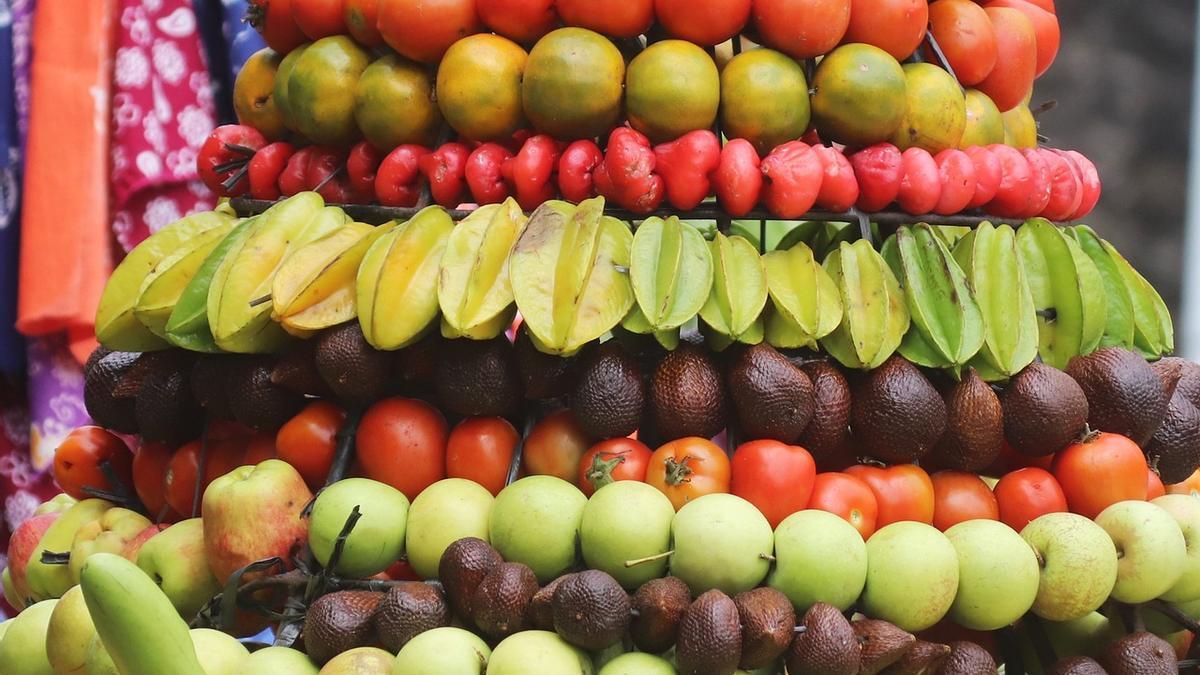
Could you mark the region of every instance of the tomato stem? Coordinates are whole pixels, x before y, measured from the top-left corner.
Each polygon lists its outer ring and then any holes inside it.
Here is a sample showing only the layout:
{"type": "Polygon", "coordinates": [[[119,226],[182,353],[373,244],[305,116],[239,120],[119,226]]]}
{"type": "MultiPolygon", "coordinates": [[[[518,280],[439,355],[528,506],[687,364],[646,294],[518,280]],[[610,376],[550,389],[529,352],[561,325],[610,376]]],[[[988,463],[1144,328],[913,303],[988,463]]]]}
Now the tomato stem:
{"type": "Polygon", "coordinates": [[[637,559],[624,561],[624,566],[627,568],[646,563],[664,559],[672,555],[674,551],[673,549],[661,553],[637,559]]]}
{"type": "Polygon", "coordinates": [[[677,460],[670,458],[666,459],[665,464],[665,480],[668,486],[676,486],[690,481],[690,477],[694,471],[687,463],[693,458],[689,455],[677,460]]]}

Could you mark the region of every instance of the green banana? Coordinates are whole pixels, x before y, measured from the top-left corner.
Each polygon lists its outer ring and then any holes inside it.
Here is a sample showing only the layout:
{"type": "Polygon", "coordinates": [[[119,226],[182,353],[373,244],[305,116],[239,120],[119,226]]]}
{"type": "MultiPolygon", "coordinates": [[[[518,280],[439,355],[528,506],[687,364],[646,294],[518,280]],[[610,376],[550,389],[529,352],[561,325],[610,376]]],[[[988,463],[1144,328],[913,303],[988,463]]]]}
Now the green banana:
{"type": "Polygon", "coordinates": [[[77,532],[83,526],[102,517],[114,504],[100,499],[85,499],[75,504],[67,510],[46,530],[28,561],[26,579],[30,591],[35,599],[40,600],[59,597],[74,584],[68,564],[46,564],[41,561],[44,552],[57,553],[70,552],[77,532]]]}
{"type": "Polygon", "coordinates": [[[1144,356],[1152,359],[1174,351],[1173,323],[1164,301],[1153,287],[1109,242],[1102,240],[1102,246],[1116,265],[1130,295],[1135,325],[1134,338],[1134,348],[1144,356]]]}
{"type": "Polygon", "coordinates": [[[230,220],[220,225],[209,229],[181,243],[179,250],[163,258],[143,281],[133,312],[138,321],[158,337],[166,338],[166,325],[175,306],[186,288],[206,259],[235,226],[234,221],[230,220]]]}
{"type": "Polygon", "coordinates": [[[873,369],[880,365],[895,352],[910,324],[910,318],[898,280],[880,255],[867,240],[860,239],[853,243],[841,242],[836,250],[830,252],[823,265],[840,291],[844,317],[837,328],[822,339],[821,344],[834,358],[847,367],[859,369],[873,369]]]}
{"type": "Polygon", "coordinates": [[[767,276],[761,257],[751,242],[740,236],[726,236],[719,232],[709,244],[712,256],[713,282],[707,299],[699,311],[699,315],[715,340],[715,346],[720,349],[732,342],[755,344],[764,340],[764,329],[762,315],[768,296],[767,276]]]}
{"type": "Polygon", "coordinates": [[[1135,326],[1133,304],[1130,292],[1126,285],[1118,265],[1105,249],[1102,241],[1091,228],[1085,225],[1078,225],[1070,228],[1070,232],[1083,252],[1091,259],[1101,276],[1106,303],[1106,322],[1105,329],[1100,341],[1100,347],[1119,346],[1129,349],[1133,347],[1135,326]]]}
{"type": "Polygon", "coordinates": [[[504,331],[511,322],[514,310],[514,295],[509,276],[509,256],[528,221],[517,202],[510,197],[503,203],[483,206],[473,212],[454,227],[447,242],[438,279],[437,296],[443,319],[442,332],[445,337],[466,337],[479,340],[491,339],[504,331]]]}
{"type": "Polygon", "coordinates": [[[103,645],[122,675],[204,675],[187,626],[167,597],[148,575],[133,563],[115,554],[99,552],[89,557],[80,574],[80,582],[87,607],[103,645]]]}
{"type": "Polygon", "coordinates": [[[241,221],[222,239],[199,267],[178,298],[165,325],[165,337],[172,345],[193,351],[212,353],[221,352],[213,337],[209,321],[207,300],[215,273],[230,252],[241,247],[254,228],[260,215],[241,221]]]}
{"type": "Polygon", "coordinates": [[[762,258],[767,280],[768,293],[771,300],[765,323],[765,339],[773,346],[780,348],[816,347],[817,341],[832,332],[842,322],[843,310],[839,290],[827,271],[815,260],[812,250],[801,241],[786,249],[767,252],[762,258]]]}
{"type": "Polygon", "coordinates": [[[682,223],[675,215],[664,220],[657,217],[649,218],[640,224],[633,236],[630,270],[630,277],[638,308],[652,331],[663,331],[678,328],[696,315],[708,298],[713,281],[713,265],[708,243],[696,228],[682,223]]]}

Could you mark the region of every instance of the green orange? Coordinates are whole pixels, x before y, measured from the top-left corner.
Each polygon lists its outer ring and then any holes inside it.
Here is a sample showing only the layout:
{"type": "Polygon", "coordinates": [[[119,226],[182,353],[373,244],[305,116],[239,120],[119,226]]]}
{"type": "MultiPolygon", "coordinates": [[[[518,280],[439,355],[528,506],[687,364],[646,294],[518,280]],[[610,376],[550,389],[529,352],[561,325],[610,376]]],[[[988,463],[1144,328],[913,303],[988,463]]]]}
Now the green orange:
{"type": "Polygon", "coordinates": [[[900,148],[919,147],[935,154],[943,150],[958,147],[966,124],[966,112],[963,92],[955,78],[942,68],[929,63],[910,63],[903,66],[906,83],[907,110],[899,127],[893,135],[892,142],[900,148]]]}
{"type": "Polygon", "coordinates": [[[233,90],[233,107],[239,123],[254,127],[270,140],[280,139],[286,131],[282,115],[274,100],[274,88],[277,71],[282,60],[280,56],[270,48],[263,48],[249,57],[236,77],[233,90]]]}
{"type": "Polygon", "coordinates": [[[728,138],[742,138],[751,142],[762,155],[778,145],[799,138],[807,130],[810,120],[810,107],[808,87],[803,69],[794,59],[778,51],[762,48],[744,52],[732,58],[725,66],[720,75],[720,112],[723,131],[728,138]]]}
{"type": "Polygon", "coordinates": [[[1023,103],[1001,114],[1004,133],[1004,143],[1019,148],[1037,148],[1037,124],[1027,103],[1023,103]]]}
{"type": "Polygon", "coordinates": [[[476,34],[457,41],[447,50],[437,70],[436,90],[438,106],[447,122],[461,135],[470,139],[484,141],[505,139],[525,125],[521,94],[521,83],[528,55],[523,48],[507,38],[491,34],[476,34]]]}
{"type": "Polygon", "coordinates": [[[813,121],[822,140],[839,142],[851,146],[864,146],[889,139],[900,125],[907,110],[905,74],[897,60],[880,48],[859,43],[841,45],[822,59],[814,74],[811,104],[813,121]]]}
{"type": "Polygon", "coordinates": [[[297,131],[316,144],[349,145],[358,138],[359,132],[355,122],[355,88],[359,78],[370,62],[369,54],[349,37],[340,35],[323,38],[311,44],[295,62],[288,77],[287,86],[288,110],[297,131]]]}
{"type": "Polygon", "coordinates": [[[277,68],[274,79],[273,88],[273,98],[276,107],[279,111],[286,128],[296,131],[296,126],[289,102],[289,88],[290,76],[296,63],[312,43],[304,43],[287,53],[283,58],[277,68]]]}
{"type": "Polygon", "coordinates": [[[435,142],[442,117],[435,99],[434,83],[427,67],[392,54],[374,61],[364,70],[356,85],[354,95],[354,113],[357,123],[365,138],[375,146],[386,151],[402,144],[417,144],[430,145],[435,142]]]}
{"type": "Polygon", "coordinates": [[[966,148],[976,146],[984,146],[1004,142],[1005,130],[1002,116],[995,104],[987,95],[977,89],[966,89],[964,93],[966,118],[964,130],[959,143],[959,148],[966,148]]]}
{"type": "Polygon", "coordinates": [[[710,128],[715,120],[720,102],[720,78],[715,64],[707,52],[690,42],[672,39],[653,43],[630,62],[626,76],[626,110],[631,127],[645,134],[655,143],[670,141],[690,131],[710,128]]]}
{"type": "Polygon", "coordinates": [[[526,63],[521,93],[523,109],[528,120],[539,130],[562,140],[572,140],[603,135],[616,125],[621,116],[625,63],[619,50],[605,37],[588,29],[569,27],[555,30],[541,38],[534,46],[526,63]]]}

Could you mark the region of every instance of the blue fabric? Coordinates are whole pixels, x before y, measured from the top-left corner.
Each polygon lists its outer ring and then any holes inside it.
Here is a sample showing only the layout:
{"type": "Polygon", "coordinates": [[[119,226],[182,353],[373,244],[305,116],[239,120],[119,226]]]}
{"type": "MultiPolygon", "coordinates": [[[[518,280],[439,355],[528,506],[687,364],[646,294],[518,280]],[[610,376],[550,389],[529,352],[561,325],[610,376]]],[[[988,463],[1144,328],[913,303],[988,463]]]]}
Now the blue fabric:
{"type": "Polygon", "coordinates": [[[266,45],[260,36],[244,19],[248,4],[246,0],[193,0],[193,6],[200,30],[211,79],[213,83],[218,119],[221,124],[236,122],[232,104],[232,89],[237,74],[247,59],[266,45]]]}
{"type": "Polygon", "coordinates": [[[25,357],[24,341],[14,328],[16,317],[19,244],[19,208],[21,164],[21,144],[18,130],[13,55],[12,9],[11,0],[0,0],[0,375],[15,375],[24,371],[25,357]]]}

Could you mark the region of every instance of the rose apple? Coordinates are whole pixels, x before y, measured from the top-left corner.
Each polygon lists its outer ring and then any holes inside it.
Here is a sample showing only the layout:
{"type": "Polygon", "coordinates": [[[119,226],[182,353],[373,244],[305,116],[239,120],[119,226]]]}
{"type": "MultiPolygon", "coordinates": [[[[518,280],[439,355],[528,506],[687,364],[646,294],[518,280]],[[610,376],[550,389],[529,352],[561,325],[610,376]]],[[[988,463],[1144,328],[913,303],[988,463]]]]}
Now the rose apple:
{"type": "Polygon", "coordinates": [[[221,588],[209,567],[205,551],[204,522],[199,518],[192,518],[172,525],[146,542],[138,553],[135,563],[155,581],[182,616],[191,619],[221,588]]]}

